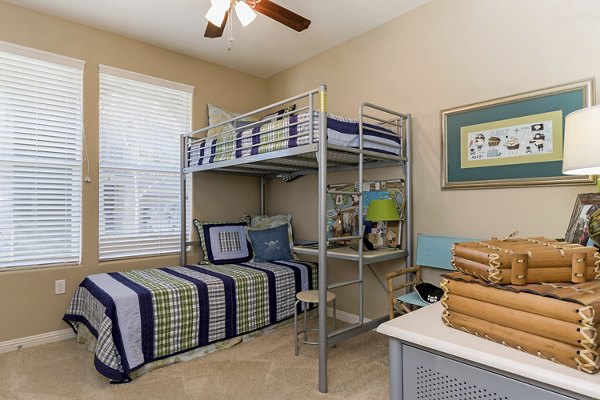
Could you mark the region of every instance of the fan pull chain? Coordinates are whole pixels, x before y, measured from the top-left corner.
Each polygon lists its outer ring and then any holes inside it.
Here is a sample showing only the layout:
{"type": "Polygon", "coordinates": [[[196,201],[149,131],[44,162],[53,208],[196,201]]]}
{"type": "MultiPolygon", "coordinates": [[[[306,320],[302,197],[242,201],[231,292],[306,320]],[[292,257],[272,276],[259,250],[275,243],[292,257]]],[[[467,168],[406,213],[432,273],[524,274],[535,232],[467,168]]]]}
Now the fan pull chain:
{"type": "Polygon", "coordinates": [[[233,31],[233,22],[231,19],[232,8],[230,7],[228,11],[228,18],[229,22],[228,25],[227,23],[229,36],[228,41],[228,49],[226,50],[230,51],[233,43],[234,42],[233,31]]]}

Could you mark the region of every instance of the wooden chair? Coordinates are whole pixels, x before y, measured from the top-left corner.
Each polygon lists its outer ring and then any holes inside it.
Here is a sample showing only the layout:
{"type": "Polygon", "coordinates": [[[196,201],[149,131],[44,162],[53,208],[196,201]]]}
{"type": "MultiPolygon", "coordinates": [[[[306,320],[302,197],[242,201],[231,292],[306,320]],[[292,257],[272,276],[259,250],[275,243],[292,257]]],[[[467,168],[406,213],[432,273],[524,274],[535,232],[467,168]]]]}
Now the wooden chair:
{"type": "Polygon", "coordinates": [[[417,238],[415,266],[408,267],[401,270],[392,272],[385,275],[387,282],[387,289],[389,304],[389,311],[390,319],[393,319],[395,315],[395,306],[397,302],[401,310],[405,313],[413,311],[408,305],[419,307],[428,306],[430,303],[423,302],[414,290],[414,286],[422,282],[422,267],[450,271],[456,270],[451,263],[451,249],[453,244],[457,242],[469,242],[475,240],[471,238],[465,238],[427,235],[422,234],[418,234],[417,238]],[[406,276],[406,280],[402,283],[394,284],[394,278],[406,276]],[[406,288],[406,293],[397,297],[393,293],[406,288]]]}

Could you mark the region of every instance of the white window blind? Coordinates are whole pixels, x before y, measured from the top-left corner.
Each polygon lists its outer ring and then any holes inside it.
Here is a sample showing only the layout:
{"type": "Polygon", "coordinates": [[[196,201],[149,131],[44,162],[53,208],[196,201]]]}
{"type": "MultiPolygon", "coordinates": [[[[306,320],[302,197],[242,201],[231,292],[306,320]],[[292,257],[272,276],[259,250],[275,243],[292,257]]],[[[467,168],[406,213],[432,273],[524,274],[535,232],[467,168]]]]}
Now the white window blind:
{"type": "Polygon", "coordinates": [[[82,77],[84,62],[77,60],[0,42],[0,269],[17,267],[80,263],[82,155],[82,77]]]}
{"type": "MultiPolygon", "coordinates": [[[[180,251],[181,208],[180,197],[180,135],[191,131],[191,115],[192,87],[109,67],[100,66],[100,183],[100,213],[99,252],[101,260],[135,256],[156,255],[180,251]]],[[[187,204],[189,204],[191,184],[188,178],[187,193],[187,204]]],[[[187,205],[187,221],[192,213],[187,205]]]]}

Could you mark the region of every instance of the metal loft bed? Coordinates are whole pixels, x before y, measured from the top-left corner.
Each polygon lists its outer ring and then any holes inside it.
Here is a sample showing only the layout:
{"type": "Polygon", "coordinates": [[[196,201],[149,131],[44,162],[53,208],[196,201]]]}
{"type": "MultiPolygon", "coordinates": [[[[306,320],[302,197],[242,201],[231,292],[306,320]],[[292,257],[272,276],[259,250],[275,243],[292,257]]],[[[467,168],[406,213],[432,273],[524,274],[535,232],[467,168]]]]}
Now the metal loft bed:
{"type": "MultiPolygon", "coordinates": [[[[398,166],[403,168],[406,188],[406,221],[403,225],[403,248],[397,254],[411,265],[412,231],[411,135],[411,116],[369,103],[364,103],[360,106],[358,116],[358,142],[355,147],[329,143],[319,138],[328,138],[327,89],[324,84],[317,89],[292,97],[218,124],[194,131],[182,136],[181,145],[181,216],[181,249],[186,248],[185,187],[188,174],[200,171],[215,171],[249,175],[260,177],[260,201],[261,213],[265,214],[265,183],[267,178],[282,177],[287,180],[306,174],[318,174],[318,206],[319,362],[319,392],[327,393],[327,360],[328,348],[349,338],[372,329],[387,319],[387,314],[365,323],[363,315],[364,298],[363,275],[363,248],[359,245],[357,255],[353,258],[358,264],[358,279],[350,281],[327,284],[327,258],[333,256],[327,252],[327,244],[334,241],[360,240],[363,235],[328,238],[326,200],[328,194],[356,194],[359,198],[359,210],[363,210],[363,170],[367,168],[398,166]],[[359,322],[332,332],[327,332],[327,289],[357,284],[359,292],[359,322]],[[358,188],[356,192],[328,191],[327,173],[347,170],[356,170],[358,174],[358,188]],[[398,155],[366,149],[365,129],[377,136],[388,135],[391,130],[400,140],[398,155]],[[233,128],[237,121],[246,121],[252,117],[258,117],[295,102],[302,105],[294,110],[283,110],[278,114],[264,120],[247,124],[243,129],[251,129],[244,136],[239,129],[233,128]],[[295,139],[296,147],[281,148],[280,144],[289,138],[281,139],[280,133],[286,130],[299,130],[295,139]],[[208,131],[216,127],[226,127],[225,131],[212,139],[205,137],[208,131]],[[301,125],[300,118],[284,118],[304,113],[305,125],[301,125]],[[267,152],[257,151],[259,146],[271,146],[267,152]],[[264,142],[257,144],[257,135],[263,135],[264,142]],[[272,122],[265,130],[262,125],[272,122]],[[301,126],[309,127],[302,131],[301,126]]],[[[363,230],[363,214],[359,212],[359,227],[363,230]]],[[[182,250],[181,263],[186,265],[186,252],[182,250]]]]}

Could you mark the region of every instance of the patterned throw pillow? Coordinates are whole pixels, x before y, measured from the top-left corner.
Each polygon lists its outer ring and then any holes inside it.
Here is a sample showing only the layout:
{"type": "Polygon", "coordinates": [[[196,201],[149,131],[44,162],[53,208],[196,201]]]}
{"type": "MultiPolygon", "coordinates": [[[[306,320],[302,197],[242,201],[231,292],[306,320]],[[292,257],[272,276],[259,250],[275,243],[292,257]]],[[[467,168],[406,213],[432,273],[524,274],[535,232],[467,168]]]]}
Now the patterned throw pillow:
{"type": "Polygon", "coordinates": [[[254,253],[254,261],[259,262],[270,261],[293,260],[293,256],[291,252],[287,234],[287,225],[281,225],[273,228],[261,229],[247,229],[248,236],[251,242],[254,253]]]}
{"type": "MultiPolygon", "coordinates": [[[[209,125],[214,125],[237,117],[241,115],[240,113],[233,112],[222,109],[219,107],[212,104],[208,104],[208,115],[209,125]]],[[[234,126],[231,122],[214,128],[209,129],[207,135],[209,137],[213,136],[218,135],[224,132],[234,132],[234,126]]],[[[256,122],[256,118],[247,118],[243,121],[248,123],[252,122],[256,122]]]]}
{"type": "Polygon", "coordinates": [[[291,222],[292,218],[292,214],[282,214],[280,215],[271,216],[263,215],[258,215],[250,217],[250,224],[251,228],[255,229],[259,229],[270,228],[282,225],[286,225],[288,229],[288,242],[290,246],[290,250],[294,258],[297,259],[293,251],[293,234],[291,222]]]}
{"type": "Polygon", "coordinates": [[[238,120],[234,121],[235,130],[236,134],[239,134],[245,130],[253,128],[258,125],[254,125],[250,128],[245,127],[251,124],[252,124],[257,121],[245,120],[238,120]]]}
{"type": "MultiPolygon", "coordinates": [[[[276,111],[261,117],[260,121],[269,120],[277,116],[281,116],[285,114],[289,113],[295,110],[296,108],[296,104],[293,104],[287,107],[276,111]]],[[[277,118],[277,121],[278,120],[284,117],[279,117],[281,118],[277,118]]]]}
{"type": "Polygon", "coordinates": [[[244,262],[249,261],[252,257],[251,249],[246,238],[245,228],[248,224],[244,221],[228,223],[213,223],[201,222],[194,218],[193,222],[197,229],[205,259],[199,262],[203,264],[209,263],[216,264],[222,264],[244,262]]]}

